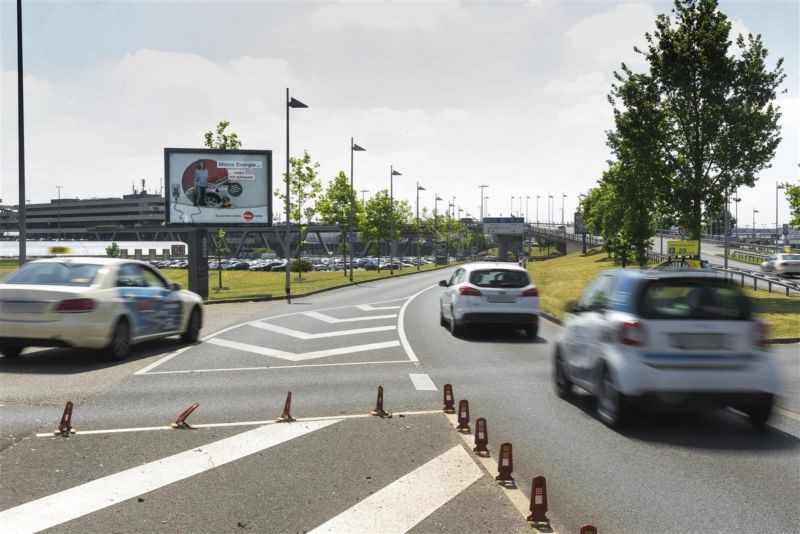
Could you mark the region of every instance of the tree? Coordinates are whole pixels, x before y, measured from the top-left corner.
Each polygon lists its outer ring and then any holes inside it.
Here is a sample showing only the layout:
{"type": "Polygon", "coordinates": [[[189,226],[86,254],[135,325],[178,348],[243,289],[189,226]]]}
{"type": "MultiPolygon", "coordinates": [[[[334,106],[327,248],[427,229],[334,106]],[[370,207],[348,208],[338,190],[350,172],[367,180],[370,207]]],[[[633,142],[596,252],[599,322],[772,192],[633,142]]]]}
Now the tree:
{"type": "Polygon", "coordinates": [[[109,246],[106,247],[106,253],[108,257],[115,258],[119,257],[121,253],[120,247],[116,242],[112,242],[109,246]]]}
{"type": "MultiPolygon", "coordinates": [[[[306,227],[301,225],[304,217],[308,224],[316,213],[315,205],[309,204],[316,199],[322,189],[321,183],[317,177],[319,162],[312,162],[311,157],[305,150],[303,156],[299,158],[290,158],[290,167],[289,178],[284,174],[283,183],[289,182],[290,201],[289,206],[289,214],[290,222],[294,222],[298,225],[299,237],[297,256],[300,257],[306,227]]],[[[274,194],[285,206],[286,198],[284,189],[279,188],[274,190],[274,194]]],[[[286,243],[287,256],[290,255],[290,243],[286,243]]]]}
{"type": "MultiPolygon", "coordinates": [[[[316,209],[320,216],[320,220],[325,224],[340,226],[342,237],[342,253],[347,251],[347,240],[345,236],[345,228],[349,228],[351,206],[355,209],[353,221],[357,222],[360,203],[356,197],[356,193],[350,186],[348,176],[342,171],[329,183],[325,192],[316,203],[316,209]]],[[[348,272],[345,268],[345,277],[348,272]]]]}
{"type": "Polygon", "coordinates": [[[639,93],[637,102],[655,95],[655,100],[640,108],[640,125],[654,136],[651,141],[642,136],[630,139],[631,150],[640,150],[639,160],[651,155],[664,164],[663,174],[656,177],[657,192],[666,205],[672,206],[679,224],[686,227],[696,240],[700,235],[703,209],[719,210],[724,203],[725,194],[740,186],[753,186],[758,172],[768,167],[780,140],[778,121],[780,114],[774,104],[776,90],[785,78],[782,59],[778,59],[774,70],[769,70],[765,62],[768,54],[760,35],[737,36],[736,43],[741,50],[738,57],[728,51],[733,43],[729,39],[731,24],[725,14],[719,11],[716,0],[676,0],[674,9],[675,21],[663,14],[656,17],[656,32],[645,35],[649,48],[643,53],[649,65],[649,73],[636,75],[623,63],[608,99],[624,114],[624,91],[636,85],[639,93]]]}
{"type": "Polygon", "coordinates": [[[398,238],[402,230],[410,222],[412,215],[412,211],[408,202],[394,199],[394,236],[391,235],[392,205],[388,190],[384,189],[378,192],[365,203],[361,222],[362,234],[362,239],[378,241],[378,250],[380,250],[380,242],[398,238]]]}
{"type": "Polygon", "coordinates": [[[221,149],[236,150],[241,148],[241,143],[236,133],[225,134],[225,129],[230,125],[230,121],[220,121],[216,128],[216,134],[210,130],[205,133],[205,146],[212,149],[221,149]]]}
{"type": "Polygon", "coordinates": [[[800,184],[792,184],[787,182],[783,184],[785,196],[789,204],[790,209],[791,219],[789,222],[790,226],[796,228],[800,227],[800,184]]]}

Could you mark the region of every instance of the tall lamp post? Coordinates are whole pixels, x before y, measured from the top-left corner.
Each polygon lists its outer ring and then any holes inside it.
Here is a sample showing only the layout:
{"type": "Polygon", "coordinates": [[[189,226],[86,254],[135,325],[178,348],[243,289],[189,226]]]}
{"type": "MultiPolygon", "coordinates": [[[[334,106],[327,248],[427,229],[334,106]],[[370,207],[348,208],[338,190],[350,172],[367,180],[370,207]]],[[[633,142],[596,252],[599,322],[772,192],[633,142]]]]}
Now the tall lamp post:
{"type": "Polygon", "coordinates": [[[419,191],[427,190],[424,187],[419,185],[419,182],[417,182],[416,193],[416,215],[417,237],[417,241],[416,245],[417,251],[417,270],[421,269],[420,268],[420,246],[421,232],[419,214],[419,191]]]}
{"type": "Polygon", "coordinates": [[[18,242],[18,260],[20,267],[26,262],[27,248],[26,201],[25,178],[25,154],[24,131],[24,93],[23,46],[22,23],[22,0],[16,0],[17,57],[17,80],[18,112],[18,214],[19,221],[18,242]]]}
{"type": "Polygon", "coordinates": [[[752,221],[753,236],[753,240],[755,240],[756,235],[755,216],[756,213],[761,213],[755,208],[753,208],[752,221]]]}
{"type": "Polygon", "coordinates": [[[779,249],[779,239],[780,233],[778,217],[778,190],[784,189],[784,185],[780,184],[776,181],[776,221],[775,248],[777,253],[779,249]]]}
{"type": "MultiPolygon", "coordinates": [[[[350,258],[349,281],[353,283],[354,244],[353,229],[355,201],[354,178],[354,152],[359,151],[365,151],[365,149],[354,143],[353,137],[351,137],[351,162],[350,185],[350,189],[348,192],[350,199],[350,208],[348,230],[348,238],[345,245],[346,247],[348,242],[350,246],[350,258]]],[[[345,251],[345,260],[346,258],[346,249],[345,251]]]]}
{"type": "Polygon", "coordinates": [[[286,200],[285,204],[286,216],[285,248],[287,257],[287,262],[285,271],[285,290],[287,303],[291,303],[291,256],[290,249],[291,229],[290,225],[291,221],[290,188],[290,134],[289,121],[290,115],[289,110],[292,108],[307,108],[308,106],[301,102],[291,97],[290,97],[289,88],[286,89],[286,168],[285,181],[286,185],[285,190],[286,200]]]}
{"type": "Polygon", "coordinates": [[[553,221],[552,204],[554,199],[553,195],[548,195],[548,224],[552,225],[553,221]]]}
{"type": "Polygon", "coordinates": [[[434,207],[434,255],[438,255],[438,202],[444,200],[437,195],[439,194],[435,194],[434,207]]]}
{"type": "Polygon", "coordinates": [[[389,248],[389,253],[390,275],[393,275],[393,247],[394,235],[393,196],[393,180],[394,176],[401,176],[401,173],[393,169],[392,165],[390,165],[390,225],[389,248]]]}
{"type": "Polygon", "coordinates": [[[538,226],[539,222],[539,199],[541,198],[540,195],[536,195],[536,223],[538,226]]]}
{"type": "Polygon", "coordinates": [[[565,225],[565,217],[564,219],[565,211],[565,204],[564,206],[565,199],[567,196],[566,194],[562,194],[562,206],[561,211],[562,217],[561,224],[562,226],[565,225]]]}
{"type": "Polygon", "coordinates": [[[478,186],[481,192],[481,199],[480,216],[481,222],[483,218],[485,213],[484,210],[484,189],[490,187],[487,185],[480,185],[478,186]]]}
{"type": "Polygon", "coordinates": [[[512,217],[513,217],[513,201],[515,197],[515,196],[512,195],[511,198],[510,209],[509,216],[512,217]]]}
{"type": "Polygon", "coordinates": [[[61,190],[63,186],[57,185],[56,187],[58,190],[58,223],[57,238],[57,242],[60,242],[61,230],[61,190]]]}
{"type": "MultiPolygon", "coordinates": [[[[738,242],[738,227],[739,223],[738,214],[738,205],[739,203],[742,199],[737,196],[733,199],[735,203],[735,204],[736,232],[735,232],[738,242]]],[[[734,193],[736,196],[736,192],[734,193]]]]}
{"type": "Polygon", "coordinates": [[[370,191],[365,189],[364,190],[360,190],[360,191],[362,195],[362,205],[364,205],[365,201],[365,194],[370,191]]]}

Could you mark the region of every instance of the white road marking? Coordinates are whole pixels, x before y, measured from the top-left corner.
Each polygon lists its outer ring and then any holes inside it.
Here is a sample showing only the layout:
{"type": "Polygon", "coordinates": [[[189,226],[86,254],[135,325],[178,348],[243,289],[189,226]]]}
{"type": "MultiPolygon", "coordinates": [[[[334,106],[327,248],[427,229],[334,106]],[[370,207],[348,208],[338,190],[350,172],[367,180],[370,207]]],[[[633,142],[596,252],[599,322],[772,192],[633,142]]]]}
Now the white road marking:
{"type": "Polygon", "coordinates": [[[387,364],[408,364],[410,360],[392,360],[390,361],[347,362],[339,363],[309,364],[293,365],[260,366],[250,367],[223,368],[201,369],[162,371],[155,371],[147,373],[147,375],[159,375],[180,374],[241,371],[268,370],[295,369],[313,367],[330,367],[341,366],[364,365],[387,364]]]}
{"type": "Polygon", "coordinates": [[[316,533],[327,532],[367,533],[378,532],[406,532],[463,491],[482,476],[482,472],[460,444],[390,484],[312,531],[316,533]]]}
{"type": "Polygon", "coordinates": [[[110,475],[0,512],[0,523],[5,534],[32,533],[53,527],[187,478],[339,422],[341,418],[332,420],[280,425],[268,425],[152,462],[110,475]]]}
{"type": "MultiPolygon", "coordinates": [[[[170,426],[156,426],[152,427],[138,427],[107,429],[85,430],[78,430],[74,436],[122,433],[126,433],[143,432],[161,430],[175,430],[170,426]]],[[[260,426],[276,424],[276,420],[265,420],[261,421],[246,421],[219,423],[191,424],[192,428],[198,429],[209,428],[233,427],[246,426],[260,426]]],[[[374,417],[370,414],[359,414],[297,418],[296,421],[300,423],[305,422],[368,418],[374,417]]],[[[426,411],[416,411],[402,412],[404,416],[427,415],[441,414],[442,410],[428,410],[426,411]]],[[[35,437],[55,437],[51,431],[46,433],[37,433],[35,437]]]]}
{"type": "Polygon", "coordinates": [[[800,414],[778,407],[773,407],[774,412],[788,418],[790,418],[800,422],[800,414]]]}
{"type": "Polygon", "coordinates": [[[376,307],[369,304],[362,304],[354,306],[363,311],[376,311],[385,310],[400,309],[402,306],[378,306],[376,307]]]}
{"type": "Polygon", "coordinates": [[[395,330],[397,326],[387,326],[364,328],[330,332],[318,333],[309,333],[296,330],[265,322],[250,323],[250,326],[305,340],[354,335],[384,331],[395,330]]]}
{"type": "Polygon", "coordinates": [[[413,299],[425,292],[439,285],[433,285],[420,291],[408,298],[403,304],[399,313],[398,330],[401,344],[410,360],[415,363],[419,362],[419,360],[411,347],[411,346],[405,333],[404,326],[404,317],[407,307],[413,299]]]}
{"type": "Polygon", "coordinates": [[[429,376],[430,375],[422,373],[418,374],[412,373],[409,376],[416,390],[425,391],[437,391],[437,387],[429,376]]]}
{"type": "Polygon", "coordinates": [[[391,341],[336,348],[332,349],[302,353],[291,353],[223,339],[214,338],[208,341],[208,343],[233,349],[291,361],[301,361],[319,358],[341,355],[396,347],[400,345],[399,341],[391,341]]]}
{"type": "Polygon", "coordinates": [[[397,317],[397,315],[388,315],[366,316],[353,318],[339,319],[314,311],[310,311],[306,312],[302,312],[304,315],[330,324],[334,324],[350,322],[359,322],[369,320],[391,319],[397,317]]]}

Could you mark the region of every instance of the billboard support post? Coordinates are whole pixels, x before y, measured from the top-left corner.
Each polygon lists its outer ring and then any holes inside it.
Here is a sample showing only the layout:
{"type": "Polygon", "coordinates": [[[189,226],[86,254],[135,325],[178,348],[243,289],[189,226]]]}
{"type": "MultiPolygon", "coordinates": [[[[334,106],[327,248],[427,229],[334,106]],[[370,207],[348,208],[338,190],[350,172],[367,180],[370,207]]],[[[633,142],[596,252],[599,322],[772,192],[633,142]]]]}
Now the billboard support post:
{"type": "Polygon", "coordinates": [[[206,228],[196,228],[189,231],[186,240],[189,245],[189,257],[188,274],[189,290],[195,292],[204,299],[208,299],[208,284],[209,280],[208,273],[208,232],[206,228]]]}

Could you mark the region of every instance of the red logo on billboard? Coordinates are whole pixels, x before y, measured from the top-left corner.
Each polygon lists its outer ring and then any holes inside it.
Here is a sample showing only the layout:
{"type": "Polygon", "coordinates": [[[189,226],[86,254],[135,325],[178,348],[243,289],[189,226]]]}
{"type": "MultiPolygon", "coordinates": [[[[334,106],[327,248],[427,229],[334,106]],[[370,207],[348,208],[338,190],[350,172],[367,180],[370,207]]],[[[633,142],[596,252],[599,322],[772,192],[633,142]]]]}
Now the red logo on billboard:
{"type": "Polygon", "coordinates": [[[242,216],[243,216],[244,220],[249,222],[250,221],[254,218],[254,214],[252,212],[248,211],[247,211],[245,212],[244,212],[242,216]]]}

